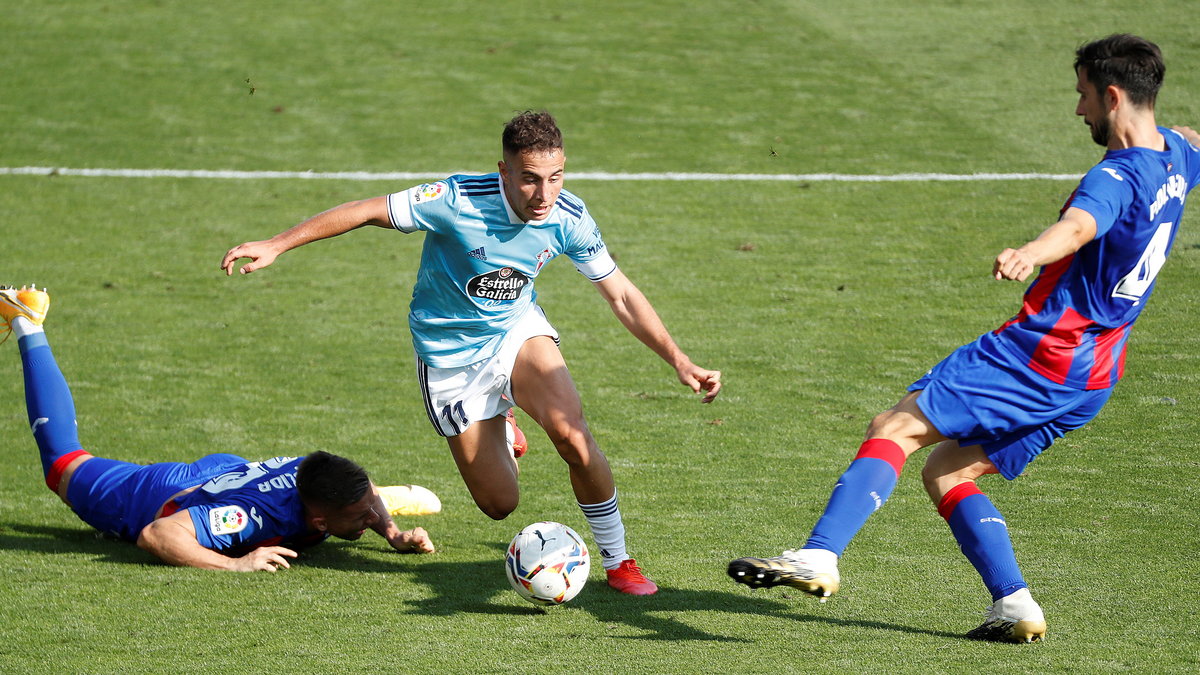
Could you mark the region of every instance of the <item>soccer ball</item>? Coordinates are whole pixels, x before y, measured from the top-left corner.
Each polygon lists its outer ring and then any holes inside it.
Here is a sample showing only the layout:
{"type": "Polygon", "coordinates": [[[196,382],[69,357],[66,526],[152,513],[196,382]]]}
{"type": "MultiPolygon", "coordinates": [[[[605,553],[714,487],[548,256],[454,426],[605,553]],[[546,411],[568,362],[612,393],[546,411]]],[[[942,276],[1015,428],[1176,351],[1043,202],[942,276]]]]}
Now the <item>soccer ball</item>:
{"type": "Polygon", "coordinates": [[[505,565],[507,579],[518,594],[533,603],[543,605],[556,605],[564,603],[578,595],[585,585],[590,569],[589,552],[581,536],[568,526],[555,522],[537,522],[526,527],[514,537],[507,550],[505,565]]]}

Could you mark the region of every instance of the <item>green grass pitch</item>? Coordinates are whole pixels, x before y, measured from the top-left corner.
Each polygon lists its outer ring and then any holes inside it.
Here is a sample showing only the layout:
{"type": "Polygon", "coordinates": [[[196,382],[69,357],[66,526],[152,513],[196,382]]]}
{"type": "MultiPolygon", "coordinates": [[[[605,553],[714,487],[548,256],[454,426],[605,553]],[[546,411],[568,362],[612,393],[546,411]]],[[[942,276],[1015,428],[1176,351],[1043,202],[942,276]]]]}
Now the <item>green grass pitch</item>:
{"type": "Polygon", "coordinates": [[[398,556],[375,536],[317,547],[284,574],[234,575],[164,567],[134,547],[96,537],[45,489],[25,416],[16,344],[0,353],[0,665],[2,672],[886,672],[1188,672],[1200,669],[1196,500],[1198,492],[1200,220],[1191,214],[1130,345],[1127,375],[1099,419],[1056,444],[1019,480],[982,482],[1011,525],[1019,561],[1050,622],[1048,642],[1024,647],[961,640],[979,621],[988,596],[919,486],[917,458],[843,558],[844,590],[824,605],[793,592],[751,592],[724,577],[728,559],[800,545],[870,420],[941,356],[1015,312],[1023,286],[988,280],[992,255],[1049,225],[1073,184],[1054,180],[929,183],[571,181],[570,171],[889,174],[1002,172],[1080,174],[1101,155],[1074,111],[1073,47],[1117,30],[1141,33],[1163,46],[1169,70],[1158,108],[1161,124],[1200,124],[1200,44],[1186,3],[937,0],[933,2],[657,2],[235,3],[6,2],[0,19],[0,167],[485,172],[497,161],[499,128],[515,110],[548,107],[567,133],[568,187],[587,200],[623,270],[645,291],[695,362],[723,370],[727,388],[712,406],[700,406],[659,360],[626,333],[568,262],[555,262],[537,283],[597,435],[615,469],[632,552],[664,589],[655,598],[623,598],[605,588],[599,571],[572,604],[544,612],[512,594],[502,573],[502,547],[525,523],[552,518],[587,533],[560,462],[543,436],[531,430],[520,510],[501,523],[477,512],[418,402],[405,316],[421,240],[374,229],[293,251],[263,273],[227,280],[216,268],[224,251],[343,201],[405,188],[414,182],[0,176],[0,283],[49,285],[54,301],[47,333],[76,398],[82,442],[95,453],[132,461],[187,460],[222,450],[257,458],[328,449],[360,460],[380,483],[421,483],[443,497],[443,514],[399,523],[428,527],[440,550],[435,556],[398,556]]]}

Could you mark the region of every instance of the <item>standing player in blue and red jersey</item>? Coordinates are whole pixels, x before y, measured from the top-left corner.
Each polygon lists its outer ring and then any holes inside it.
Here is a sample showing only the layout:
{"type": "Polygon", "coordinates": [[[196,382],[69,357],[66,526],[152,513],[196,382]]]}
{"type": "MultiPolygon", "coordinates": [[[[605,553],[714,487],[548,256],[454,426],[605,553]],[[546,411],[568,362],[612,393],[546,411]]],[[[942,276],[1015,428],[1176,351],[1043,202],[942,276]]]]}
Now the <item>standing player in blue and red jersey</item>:
{"type": "Polygon", "coordinates": [[[606,458],[588,429],[579,396],[558,347],[558,335],[537,305],[533,282],[548,261],[565,254],[601,295],[624,326],[676,370],[678,379],[709,402],[720,392],[720,372],[697,367],[675,343],[648,300],[615,264],[584,201],[562,188],[565,160],[562,135],[550,113],[524,112],[504,126],[499,172],[480,176],[458,175],[389,195],[344,204],[309,219],[269,240],[245,243],[228,251],[220,266],[230,275],[241,257],[251,259],[239,270],[244,274],[263,268],[292,248],[368,225],[424,234],[423,251],[408,316],[425,410],[437,433],[446,438],[457,467],[479,509],[493,519],[505,519],[518,505],[517,468],[506,442],[506,415],[515,403],[543,428],[568,466],[573,492],[597,543],[610,586],[627,594],[650,595],[658,589],[628,554],[613,476],[606,458]]]}
{"type": "Polygon", "coordinates": [[[1054,224],[1022,247],[1002,251],[994,261],[994,278],[1023,281],[1040,265],[1042,271],[1026,292],[1021,312],[999,328],[958,349],[912,385],[896,406],[874,418],[855,458],[836,485],[825,510],[804,547],[773,558],[740,558],[729,563],[729,575],[754,588],[786,584],[826,599],[840,587],[837,559],[871,514],[888,499],[909,454],[935,443],[922,472],[924,487],[993,597],[986,622],[967,635],[979,639],[1026,642],[1044,638],[1046,623],[1019,570],[1004,519],[975,483],[983,475],[998,473],[1010,480],[1058,437],[1087,423],[1100,411],[1123,372],[1125,351],[1131,326],[1145,306],[1176,236],[1187,193],[1200,177],[1200,136],[1186,126],[1172,130],[1156,126],[1153,106],[1165,71],[1159,47],[1133,35],[1114,35],[1078,48],[1075,63],[1079,101],[1075,114],[1083,117],[1095,141],[1108,149],[1103,160],[1086,174],[1054,224]]]}
{"type": "Polygon", "coordinates": [[[50,301],[47,292],[31,288],[0,287],[0,334],[16,333],[23,366],[29,424],[40,452],[45,482],[82,520],[98,530],[135,544],[166,562],[177,565],[236,571],[273,571],[290,566],[288,559],[297,557],[297,549],[319,543],[330,536],[356,540],[369,528],[381,535],[398,551],[432,552],[434,547],[423,527],[401,532],[389,515],[386,502],[363,469],[348,459],[320,451],[303,458],[281,457],[255,463],[231,454],[212,454],[192,463],[171,462],[142,465],[94,456],[79,443],[73,397],[50,349],[43,327],[50,301]]]}

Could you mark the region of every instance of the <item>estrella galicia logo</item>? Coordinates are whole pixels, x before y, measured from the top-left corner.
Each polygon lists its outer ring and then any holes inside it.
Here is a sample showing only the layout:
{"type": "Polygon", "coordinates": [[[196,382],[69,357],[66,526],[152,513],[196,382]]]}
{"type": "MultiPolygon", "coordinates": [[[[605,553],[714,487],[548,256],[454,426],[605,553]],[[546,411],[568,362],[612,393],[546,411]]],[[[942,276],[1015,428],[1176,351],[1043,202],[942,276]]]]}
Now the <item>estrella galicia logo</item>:
{"type": "Polygon", "coordinates": [[[525,286],[531,283],[530,277],[510,267],[504,268],[474,277],[467,283],[467,292],[470,297],[489,300],[510,301],[517,299],[521,294],[525,286]]]}

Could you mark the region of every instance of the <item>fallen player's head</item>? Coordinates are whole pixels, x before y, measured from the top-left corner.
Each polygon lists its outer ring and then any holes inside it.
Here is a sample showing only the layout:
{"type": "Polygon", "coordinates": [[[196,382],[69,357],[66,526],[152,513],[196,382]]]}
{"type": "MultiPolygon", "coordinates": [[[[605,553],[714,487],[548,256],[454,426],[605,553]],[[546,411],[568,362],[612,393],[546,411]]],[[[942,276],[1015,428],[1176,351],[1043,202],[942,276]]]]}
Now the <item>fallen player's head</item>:
{"type": "Polygon", "coordinates": [[[381,516],[375,509],[376,501],[367,472],[359,465],[349,459],[321,451],[309,455],[302,460],[297,471],[297,489],[311,524],[318,530],[340,538],[349,539],[358,539],[365,530],[379,520],[381,516]]]}

